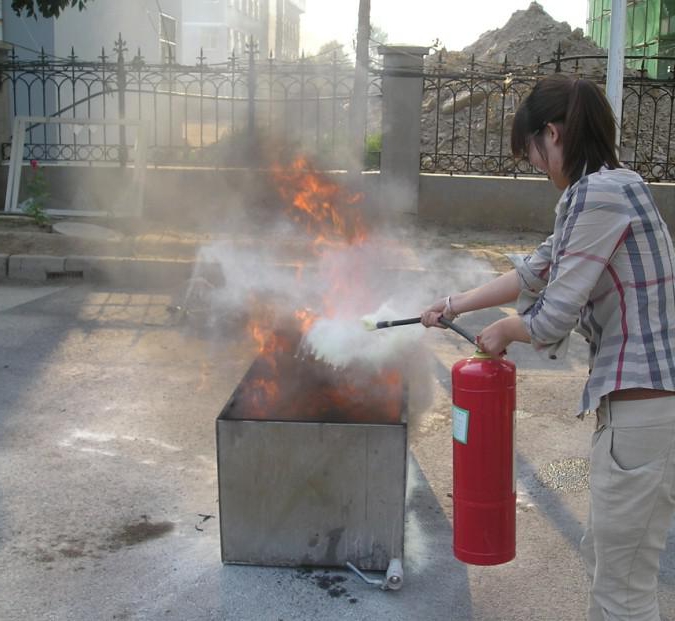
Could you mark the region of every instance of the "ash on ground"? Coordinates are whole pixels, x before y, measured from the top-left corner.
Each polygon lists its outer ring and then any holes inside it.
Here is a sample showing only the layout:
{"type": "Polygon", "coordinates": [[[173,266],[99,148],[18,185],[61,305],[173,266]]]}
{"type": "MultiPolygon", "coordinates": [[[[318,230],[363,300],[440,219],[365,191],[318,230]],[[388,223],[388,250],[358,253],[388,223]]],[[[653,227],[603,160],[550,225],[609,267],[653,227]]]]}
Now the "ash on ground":
{"type": "Polygon", "coordinates": [[[305,578],[311,580],[316,586],[325,591],[332,598],[347,597],[352,604],[358,603],[358,599],[352,596],[342,584],[348,580],[345,576],[333,573],[328,570],[319,571],[315,572],[312,568],[304,567],[297,570],[296,575],[300,578],[305,578]]]}

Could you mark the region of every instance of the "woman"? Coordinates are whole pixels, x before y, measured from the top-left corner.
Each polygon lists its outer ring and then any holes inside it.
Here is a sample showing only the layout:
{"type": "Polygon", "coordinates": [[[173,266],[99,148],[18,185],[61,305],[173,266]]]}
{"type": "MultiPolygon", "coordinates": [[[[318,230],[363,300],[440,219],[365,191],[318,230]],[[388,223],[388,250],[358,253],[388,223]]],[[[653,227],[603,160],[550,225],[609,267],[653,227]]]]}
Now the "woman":
{"type": "Polygon", "coordinates": [[[580,548],[590,579],[588,620],[658,621],[657,582],[660,552],[664,549],[675,502],[675,325],[674,256],[671,238],[648,189],[639,175],[620,166],[615,149],[615,119],[601,88],[589,81],[557,75],[541,80],[518,109],[514,119],[511,140],[513,155],[527,158],[563,192],[557,206],[553,234],[528,257],[490,284],[442,299],[421,314],[424,326],[440,327],[439,316],[452,320],[469,311],[517,301],[518,314],[503,318],[484,328],[477,337],[481,349],[496,357],[514,341],[528,342],[552,359],[564,352],[569,334],[574,328],[589,341],[591,370],[582,394],[578,412],[597,411],[597,430],[592,437],[589,520],[580,548]]]}

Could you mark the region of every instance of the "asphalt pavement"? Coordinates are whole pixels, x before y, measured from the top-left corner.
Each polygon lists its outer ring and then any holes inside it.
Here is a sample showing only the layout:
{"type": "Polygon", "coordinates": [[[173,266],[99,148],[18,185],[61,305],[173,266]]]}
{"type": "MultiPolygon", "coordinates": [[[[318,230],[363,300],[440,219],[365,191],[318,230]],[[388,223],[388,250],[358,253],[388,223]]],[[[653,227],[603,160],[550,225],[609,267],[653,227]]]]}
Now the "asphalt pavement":
{"type": "MultiPolygon", "coordinates": [[[[381,591],[342,568],[315,569],[222,565],[219,546],[215,419],[256,355],[252,344],[237,326],[215,333],[176,319],[167,309],[174,302],[173,291],[121,288],[95,283],[34,284],[0,281],[0,617],[3,621],[194,620],[262,621],[399,620],[442,621],[583,620],[587,587],[578,550],[587,508],[587,456],[594,420],[577,421],[573,411],[584,376],[584,344],[574,340],[567,359],[555,363],[543,361],[526,346],[514,346],[508,355],[518,365],[517,454],[517,557],[509,563],[492,567],[466,566],[452,555],[452,438],[448,371],[455,361],[472,353],[466,343],[442,331],[427,331],[423,341],[435,356],[432,405],[412,421],[405,528],[404,585],[399,592],[381,591]]],[[[675,539],[672,532],[662,559],[659,594],[663,619],[675,619],[675,539]]],[[[463,323],[471,331],[510,308],[475,313],[463,323]]]]}

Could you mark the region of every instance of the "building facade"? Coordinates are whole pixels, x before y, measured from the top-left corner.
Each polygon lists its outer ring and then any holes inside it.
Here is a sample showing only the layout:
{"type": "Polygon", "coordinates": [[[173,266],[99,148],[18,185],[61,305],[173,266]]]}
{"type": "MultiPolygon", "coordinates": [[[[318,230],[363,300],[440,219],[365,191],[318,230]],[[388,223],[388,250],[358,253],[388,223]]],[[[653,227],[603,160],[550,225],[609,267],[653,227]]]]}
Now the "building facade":
{"type": "MultiPolygon", "coordinates": [[[[627,0],[626,38],[626,54],[638,56],[675,56],[675,0],[627,0]]],[[[588,5],[587,33],[600,47],[608,48],[610,31],[611,0],[589,0],[588,5]]],[[[672,75],[674,61],[664,60],[646,60],[644,65],[649,77],[663,79],[672,75]]],[[[627,66],[640,69],[643,65],[643,60],[627,60],[627,66]]]]}
{"type": "Polygon", "coordinates": [[[243,56],[252,40],[258,54],[262,59],[271,56],[280,60],[295,60],[299,57],[300,18],[305,9],[305,0],[183,0],[183,48],[182,63],[193,65],[202,52],[208,64],[226,63],[233,53],[237,57],[243,56]]]}
{"type": "Polygon", "coordinates": [[[96,60],[105,48],[106,55],[112,58],[114,43],[121,34],[131,57],[136,55],[139,50],[147,63],[167,62],[170,56],[175,62],[179,57],[181,48],[182,14],[182,0],[134,0],[96,1],[88,3],[83,11],[73,8],[65,9],[58,18],[51,18],[18,16],[11,8],[11,0],[0,0],[2,4],[3,38],[6,43],[14,47],[17,57],[27,60],[35,59],[43,49],[48,56],[66,58],[73,52],[80,60],[89,61],[96,60]]]}

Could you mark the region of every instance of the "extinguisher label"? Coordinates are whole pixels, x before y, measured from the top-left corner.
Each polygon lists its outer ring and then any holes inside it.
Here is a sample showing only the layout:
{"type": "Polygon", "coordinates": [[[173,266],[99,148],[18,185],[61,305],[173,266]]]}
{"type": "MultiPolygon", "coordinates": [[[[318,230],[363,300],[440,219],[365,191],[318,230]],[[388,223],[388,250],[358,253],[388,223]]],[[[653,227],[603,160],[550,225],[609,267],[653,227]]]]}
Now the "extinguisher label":
{"type": "Polygon", "coordinates": [[[469,411],[453,405],[452,409],[453,429],[453,438],[463,444],[467,444],[468,438],[468,434],[470,413],[469,411]]]}

